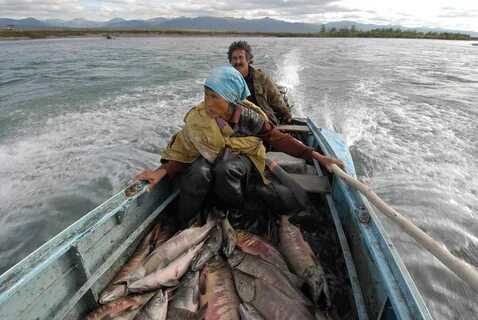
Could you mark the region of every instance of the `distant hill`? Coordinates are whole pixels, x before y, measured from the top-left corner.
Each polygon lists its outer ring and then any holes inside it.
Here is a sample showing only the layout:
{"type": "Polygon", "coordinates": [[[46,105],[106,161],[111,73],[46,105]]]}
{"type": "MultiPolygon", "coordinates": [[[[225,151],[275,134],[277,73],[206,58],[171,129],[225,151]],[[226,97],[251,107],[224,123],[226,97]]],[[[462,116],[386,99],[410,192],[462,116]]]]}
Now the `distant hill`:
{"type": "MultiPolygon", "coordinates": [[[[168,18],[160,17],[147,20],[128,20],[120,18],[115,18],[108,21],[95,21],[83,19],[64,20],[56,19],[41,21],[33,18],[17,19],[0,18],[0,27],[13,26],[19,29],[66,28],[99,28],[128,30],[135,29],[147,30],[152,29],[181,30],[199,30],[222,31],[253,32],[275,32],[306,33],[318,32],[322,28],[322,24],[301,23],[295,23],[269,18],[253,19],[218,17],[209,17],[205,16],[192,18],[186,17],[168,18]]],[[[407,28],[396,25],[387,25],[367,24],[350,21],[337,21],[325,23],[324,26],[328,31],[333,28],[338,29],[355,27],[356,30],[367,31],[374,29],[389,28],[399,28],[403,30],[415,30],[423,32],[452,32],[468,34],[474,37],[478,37],[478,32],[457,30],[452,30],[422,27],[418,28],[407,28]]]]}
{"type": "Polygon", "coordinates": [[[303,23],[293,23],[269,18],[257,19],[231,18],[201,17],[191,18],[182,17],[172,19],[162,22],[159,26],[166,29],[187,29],[202,30],[225,31],[256,32],[284,32],[301,33],[316,32],[320,31],[320,25],[303,23]]]}
{"type": "Polygon", "coordinates": [[[13,26],[17,28],[29,29],[30,28],[45,28],[50,26],[50,25],[46,23],[36,19],[32,18],[18,19],[0,18],[0,27],[13,26]]]}

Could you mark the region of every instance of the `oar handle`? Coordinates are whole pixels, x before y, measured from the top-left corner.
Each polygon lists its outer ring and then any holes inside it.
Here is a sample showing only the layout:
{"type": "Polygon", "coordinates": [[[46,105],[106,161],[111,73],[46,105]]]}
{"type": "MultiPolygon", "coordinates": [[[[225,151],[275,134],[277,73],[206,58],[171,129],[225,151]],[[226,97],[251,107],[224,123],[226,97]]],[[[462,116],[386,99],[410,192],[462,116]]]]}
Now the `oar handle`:
{"type": "Polygon", "coordinates": [[[336,175],[343,179],[346,183],[360,191],[377,209],[391,219],[420,244],[437,258],[446,266],[478,293],[478,270],[473,266],[455,256],[443,245],[434,239],[429,235],[423,231],[412,222],[386,203],[374,192],[365,184],[347,174],[336,165],[332,165],[332,170],[336,175]]]}

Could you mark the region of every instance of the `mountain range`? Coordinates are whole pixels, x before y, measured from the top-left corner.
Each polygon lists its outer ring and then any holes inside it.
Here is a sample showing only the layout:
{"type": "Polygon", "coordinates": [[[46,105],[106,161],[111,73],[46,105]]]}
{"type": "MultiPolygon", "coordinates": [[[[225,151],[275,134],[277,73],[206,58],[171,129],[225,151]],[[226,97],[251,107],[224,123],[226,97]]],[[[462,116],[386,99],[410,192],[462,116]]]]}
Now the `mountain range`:
{"type": "Polygon", "coordinates": [[[343,21],[329,22],[322,24],[303,23],[289,22],[270,18],[254,19],[219,17],[211,17],[206,16],[193,18],[187,17],[166,18],[162,17],[144,20],[128,20],[120,18],[116,18],[106,21],[96,21],[84,19],[63,20],[59,19],[40,20],[33,18],[18,19],[0,18],[0,28],[5,27],[12,26],[18,29],[37,29],[60,28],[91,28],[118,29],[125,30],[132,29],[149,30],[153,29],[174,30],[196,30],[219,31],[254,32],[277,32],[304,33],[317,32],[321,30],[322,25],[328,30],[333,28],[340,29],[355,26],[356,30],[366,31],[379,28],[399,28],[403,30],[413,30],[425,32],[451,32],[468,34],[474,37],[478,37],[478,32],[425,27],[413,28],[408,28],[395,25],[388,25],[368,24],[351,21],[343,21]]]}

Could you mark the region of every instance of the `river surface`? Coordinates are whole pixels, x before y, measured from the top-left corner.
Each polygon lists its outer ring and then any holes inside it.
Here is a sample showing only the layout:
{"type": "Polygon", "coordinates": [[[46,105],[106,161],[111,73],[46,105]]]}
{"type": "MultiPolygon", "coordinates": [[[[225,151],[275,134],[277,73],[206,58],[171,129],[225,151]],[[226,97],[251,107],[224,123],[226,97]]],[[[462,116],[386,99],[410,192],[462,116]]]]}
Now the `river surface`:
{"type": "MultiPolygon", "coordinates": [[[[234,38],[165,37],[161,38],[121,38],[110,41],[96,38],[13,41],[0,41],[0,272],[5,270],[128,183],[133,175],[144,168],[158,166],[160,150],[180,127],[184,113],[201,100],[204,80],[213,66],[225,64],[227,47],[234,38]]],[[[296,106],[294,114],[311,117],[320,125],[340,132],[351,148],[359,176],[384,198],[456,254],[478,266],[478,49],[467,42],[427,40],[369,39],[314,39],[248,38],[254,49],[256,65],[266,70],[281,84],[287,86],[296,106]]],[[[384,218],[385,225],[436,319],[473,319],[478,313],[477,294],[384,218]]]]}

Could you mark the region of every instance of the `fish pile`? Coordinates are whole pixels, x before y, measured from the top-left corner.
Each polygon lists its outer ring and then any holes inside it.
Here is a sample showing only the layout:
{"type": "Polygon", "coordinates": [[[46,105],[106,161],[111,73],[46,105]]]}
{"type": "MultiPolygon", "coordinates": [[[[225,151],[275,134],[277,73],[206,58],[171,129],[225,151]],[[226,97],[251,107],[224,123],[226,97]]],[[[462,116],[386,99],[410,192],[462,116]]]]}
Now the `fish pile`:
{"type": "Polygon", "coordinates": [[[114,319],[133,319],[154,320],[177,319],[234,320],[285,319],[329,319],[322,309],[330,307],[330,298],[325,274],[319,261],[304,238],[299,228],[291,223],[287,216],[281,216],[279,227],[279,245],[276,247],[261,237],[243,230],[235,230],[226,217],[211,214],[205,224],[201,226],[194,225],[171,236],[167,229],[158,223],[146,236],[128,262],[124,265],[102,293],[99,299],[100,306],[88,315],[87,320],[114,319]]]}

